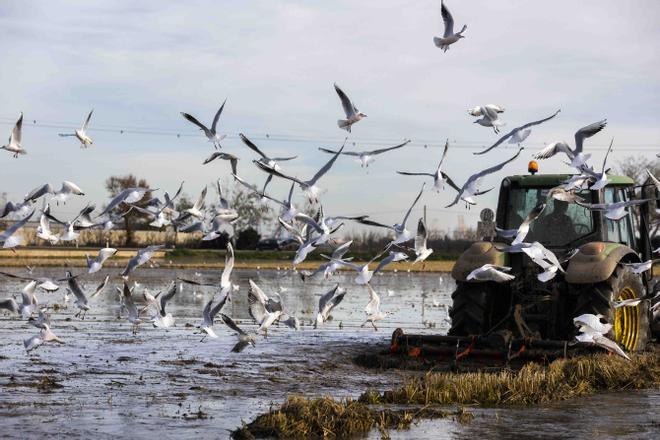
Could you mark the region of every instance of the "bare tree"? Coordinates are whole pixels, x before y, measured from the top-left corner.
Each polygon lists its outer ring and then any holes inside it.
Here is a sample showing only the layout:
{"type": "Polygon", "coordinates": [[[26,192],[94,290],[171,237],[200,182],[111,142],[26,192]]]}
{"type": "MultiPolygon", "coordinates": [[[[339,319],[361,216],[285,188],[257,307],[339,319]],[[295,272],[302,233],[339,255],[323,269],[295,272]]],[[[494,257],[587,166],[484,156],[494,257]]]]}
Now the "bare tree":
{"type": "Polygon", "coordinates": [[[262,204],[256,195],[247,192],[240,187],[235,186],[232,194],[232,198],[230,203],[231,207],[237,211],[239,218],[234,226],[237,231],[241,231],[250,227],[258,231],[262,231],[264,224],[269,224],[273,219],[273,215],[272,208],[266,204],[262,204]]]}
{"type": "Polygon", "coordinates": [[[638,184],[642,184],[648,177],[646,173],[646,168],[656,176],[660,174],[660,163],[656,160],[651,160],[643,156],[626,156],[625,158],[617,163],[617,172],[633,179],[638,184]]]}
{"type": "MultiPolygon", "coordinates": [[[[149,185],[145,179],[139,179],[132,174],[122,176],[112,176],[107,179],[105,183],[106,188],[112,198],[125,189],[137,187],[149,188],[149,185]]],[[[126,235],[125,242],[125,246],[129,247],[133,245],[133,232],[138,223],[145,218],[145,215],[140,213],[135,210],[132,210],[124,216],[124,226],[126,235]]],[[[147,192],[142,200],[138,201],[135,205],[142,207],[146,206],[146,202],[151,198],[151,192],[147,192]]],[[[121,209],[129,209],[123,202],[120,206],[121,209]]]]}

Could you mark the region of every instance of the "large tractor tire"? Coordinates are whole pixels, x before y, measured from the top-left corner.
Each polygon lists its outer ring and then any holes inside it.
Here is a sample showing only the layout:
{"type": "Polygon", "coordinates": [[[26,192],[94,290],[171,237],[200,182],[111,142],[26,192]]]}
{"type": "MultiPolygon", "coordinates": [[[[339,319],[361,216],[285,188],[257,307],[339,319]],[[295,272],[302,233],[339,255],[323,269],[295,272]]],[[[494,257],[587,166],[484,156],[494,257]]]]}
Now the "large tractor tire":
{"type": "Polygon", "coordinates": [[[649,338],[650,328],[648,317],[648,301],[642,301],[638,306],[614,308],[613,301],[643,297],[645,292],[642,280],[642,275],[636,274],[628,267],[617,266],[611,277],[602,282],[594,284],[591,288],[583,289],[578,297],[574,317],[587,313],[596,315],[601,314],[607,322],[613,326],[608,336],[616,342],[624,349],[628,351],[638,351],[644,349],[649,338]]]}
{"type": "Polygon", "coordinates": [[[488,282],[477,283],[457,282],[457,286],[452,295],[453,304],[449,313],[451,320],[451,326],[448,335],[459,336],[479,335],[489,330],[489,297],[492,290],[492,283],[488,282]]]}

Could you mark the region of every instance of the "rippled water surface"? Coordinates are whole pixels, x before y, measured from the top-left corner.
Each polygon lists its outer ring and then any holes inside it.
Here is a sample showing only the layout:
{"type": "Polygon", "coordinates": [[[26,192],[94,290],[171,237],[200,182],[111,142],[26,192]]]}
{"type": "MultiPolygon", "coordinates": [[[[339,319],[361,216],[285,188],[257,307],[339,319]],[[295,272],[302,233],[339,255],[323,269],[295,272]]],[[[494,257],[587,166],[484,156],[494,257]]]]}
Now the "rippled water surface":
{"type": "MultiPolygon", "coordinates": [[[[288,311],[302,320],[303,328],[298,332],[282,327],[272,328],[268,337],[241,353],[230,353],[236,337],[219,322],[214,326],[220,338],[202,340],[195,327],[201,322],[201,310],[213,293],[212,288],[185,286],[167,307],[177,320],[175,328],[159,329],[143,323],[136,336],[131,333],[131,324],[119,316],[118,297],[113,285],[93,301],[84,321],[74,317],[76,310],[70,299],[67,308],[51,311],[52,329],[66,344],[45,344],[27,356],[21,341],[37,333],[36,329],[4,313],[0,313],[0,411],[3,428],[2,438],[23,438],[41,435],[72,438],[147,437],[174,438],[226,438],[231,430],[294,393],[309,395],[357,396],[370,387],[384,389],[397,385],[407,373],[369,370],[353,366],[350,358],[368,348],[388,341],[394,328],[445,333],[447,310],[454,284],[448,274],[387,273],[374,278],[373,286],[381,295],[383,310],[395,312],[375,329],[361,326],[368,297],[366,289],[352,284],[350,274],[340,274],[327,281],[318,278],[302,283],[298,275],[289,271],[235,270],[232,281],[241,286],[223,310],[247,329],[253,329],[247,310],[247,288],[250,277],[268,293],[279,292],[288,311]],[[344,302],[332,312],[333,319],[316,331],[310,326],[320,296],[337,282],[349,289],[344,302]],[[62,386],[46,392],[34,386],[49,377],[62,386]]],[[[391,433],[393,438],[510,438],[514,437],[651,438],[658,434],[657,414],[660,392],[650,391],[606,394],[551,405],[514,409],[475,409],[475,420],[467,426],[444,420],[422,421],[409,431],[391,433]]],[[[134,295],[137,299],[144,288],[155,294],[177,276],[208,282],[219,281],[220,271],[199,271],[159,269],[138,269],[135,279],[140,283],[134,295]]],[[[0,298],[19,293],[25,283],[0,278],[0,298]]],[[[41,305],[63,304],[64,288],[54,293],[37,292],[41,305]]],[[[84,277],[83,285],[90,291],[109,272],[118,284],[117,269],[84,277]]],[[[35,269],[35,276],[63,277],[64,269],[35,269]]],[[[5,269],[18,274],[21,269],[5,269]]]]}

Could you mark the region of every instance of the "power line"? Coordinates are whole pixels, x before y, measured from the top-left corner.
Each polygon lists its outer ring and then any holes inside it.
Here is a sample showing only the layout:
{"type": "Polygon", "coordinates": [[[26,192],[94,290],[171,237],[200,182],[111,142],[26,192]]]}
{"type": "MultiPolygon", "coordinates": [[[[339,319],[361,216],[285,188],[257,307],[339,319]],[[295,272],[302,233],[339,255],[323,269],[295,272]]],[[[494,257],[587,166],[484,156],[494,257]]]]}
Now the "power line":
{"type": "MultiPolygon", "coordinates": [[[[89,131],[93,133],[93,131],[123,135],[159,136],[179,138],[205,138],[200,133],[194,132],[104,124],[104,125],[90,127],[89,131]]],[[[341,137],[335,137],[279,133],[266,133],[261,134],[250,134],[249,138],[258,141],[267,141],[301,143],[315,143],[338,144],[344,141],[341,137]]],[[[450,149],[471,149],[476,150],[490,145],[493,141],[463,140],[450,140],[450,149]]],[[[384,138],[356,138],[348,142],[353,145],[385,145],[397,143],[404,139],[384,138]]],[[[56,122],[28,122],[28,126],[45,129],[71,130],[78,125],[56,122]]],[[[435,149],[444,147],[444,140],[413,139],[407,148],[431,148],[435,149]]],[[[660,145],[653,143],[645,143],[643,144],[627,144],[621,147],[620,151],[632,151],[651,152],[660,150],[660,145]]],[[[609,145],[593,143],[589,145],[589,150],[607,150],[609,145]]],[[[0,125],[14,125],[16,121],[6,118],[0,118],[0,125]]],[[[232,140],[239,140],[238,133],[228,133],[226,138],[232,140]]],[[[503,145],[502,149],[514,149],[518,147],[503,145]]]]}

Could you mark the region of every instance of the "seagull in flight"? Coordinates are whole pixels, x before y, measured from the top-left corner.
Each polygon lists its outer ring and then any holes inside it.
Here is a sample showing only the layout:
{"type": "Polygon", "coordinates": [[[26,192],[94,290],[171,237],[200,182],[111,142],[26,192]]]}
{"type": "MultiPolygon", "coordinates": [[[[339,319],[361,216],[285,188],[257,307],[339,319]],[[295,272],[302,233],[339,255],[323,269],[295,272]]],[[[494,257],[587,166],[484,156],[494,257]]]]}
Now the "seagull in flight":
{"type": "Polygon", "coordinates": [[[433,39],[435,46],[441,49],[445,52],[450,48],[448,47],[462,38],[464,38],[463,34],[468,25],[464,25],[460,32],[454,33],[454,20],[452,15],[445,5],[443,1],[441,1],[441,12],[444,24],[444,33],[442,37],[435,36],[433,39]]]}
{"type": "Polygon", "coordinates": [[[483,191],[479,190],[479,185],[482,178],[488,175],[496,172],[502,169],[504,166],[513,161],[518,157],[524,148],[525,147],[521,147],[516,154],[509,159],[499,164],[474,174],[470,176],[464,184],[458,191],[457,195],[453,202],[446,206],[446,208],[453,206],[462,200],[468,205],[476,205],[475,196],[481,195],[493,189],[493,188],[483,191]]]}
{"type": "Polygon", "coordinates": [[[239,159],[236,155],[218,151],[214,151],[209,157],[204,160],[203,165],[205,165],[217,159],[226,160],[230,162],[231,169],[233,174],[237,174],[237,164],[239,159]]]}
{"type": "MultiPolygon", "coordinates": [[[[278,163],[279,162],[292,160],[297,158],[298,156],[285,157],[277,158],[272,158],[268,156],[260,149],[250,140],[242,133],[240,133],[239,136],[243,143],[256,153],[262,157],[257,161],[266,167],[271,168],[275,171],[282,171],[278,163]]],[[[236,172],[233,173],[236,174],[236,172]]]]}
{"type": "Polygon", "coordinates": [[[21,112],[17,121],[14,127],[11,132],[7,145],[3,145],[0,149],[4,149],[12,153],[14,158],[18,158],[19,155],[24,155],[28,152],[23,148],[21,143],[22,139],[22,129],[23,113],[21,112]]]}
{"type": "Polygon", "coordinates": [[[203,310],[203,319],[199,327],[201,331],[205,334],[200,342],[204,340],[208,336],[212,338],[219,338],[213,329],[214,319],[217,314],[224,306],[229,298],[229,294],[224,294],[226,295],[221,295],[221,299],[214,305],[215,301],[215,296],[210,299],[206,304],[203,310]]]}
{"type": "Polygon", "coordinates": [[[366,285],[369,291],[370,296],[370,300],[364,309],[366,314],[366,321],[360,326],[363,327],[370,322],[373,327],[376,332],[378,329],[375,324],[376,321],[383,320],[393,313],[391,312],[382,312],[380,309],[380,297],[368,282],[366,285]]]}
{"type": "Polygon", "coordinates": [[[425,183],[423,183],[421,187],[420,191],[407,211],[402,220],[401,223],[397,223],[392,226],[390,226],[367,219],[358,219],[357,221],[362,224],[390,229],[396,234],[395,238],[390,242],[389,246],[406,242],[413,238],[413,233],[406,228],[407,220],[416,204],[419,200],[425,188],[425,183]]]}
{"type": "Polygon", "coordinates": [[[138,202],[144,197],[147,192],[156,191],[149,188],[134,187],[132,188],[128,188],[123,190],[111,199],[110,203],[104,209],[97,217],[100,217],[108,213],[120,204],[124,203],[128,205],[138,202]]]}
{"type": "Polygon", "coordinates": [[[255,346],[256,340],[253,335],[250,335],[240,328],[238,326],[230,317],[226,315],[221,313],[220,316],[224,323],[231,329],[236,332],[238,338],[238,342],[234,346],[230,352],[241,353],[248,345],[255,346]]]}
{"type": "Polygon", "coordinates": [[[152,245],[137,251],[136,255],[129,260],[125,269],[121,274],[125,279],[138,267],[144,264],[152,258],[156,251],[163,249],[166,245],[152,245]]]}
{"type": "Polygon", "coordinates": [[[602,168],[600,173],[596,173],[590,168],[584,165],[580,167],[583,174],[588,176],[595,181],[588,189],[596,191],[603,188],[610,182],[608,178],[608,173],[609,169],[606,169],[607,160],[609,155],[611,151],[614,140],[613,138],[609,146],[603,162],[602,168]]]}
{"type": "Polygon", "coordinates": [[[88,115],[80,129],[76,129],[73,133],[60,133],[59,136],[62,137],[76,137],[81,143],[81,148],[87,148],[93,144],[93,140],[86,134],[86,131],[94,110],[92,109],[88,115]]]}
{"type": "Polygon", "coordinates": [[[493,109],[488,105],[481,107],[481,118],[474,121],[476,123],[482,126],[488,127],[492,127],[495,133],[499,133],[501,127],[507,124],[500,119],[497,111],[493,109]]]}
{"type": "Polygon", "coordinates": [[[581,128],[574,134],[575,142],[575,150],[571,149],[567,143],[562,141],[552,143],[534,155],[534,159],[546,159],[560,153],[566,154],[571,161],[569,165],[580,170],[582,166],[586,165],[587,161],[592,155],[583,153],[583,146],[584,140],[594,135],[602,130],[607,125],[607,119],[602,120],[581,128]]]}
{"type": "Polygon", "coordinates": [[[317,182],[328,172],[344,149],[346,141],[346,138],[341,148],[310,180],[301,180],[295,177],[288,176],[266,165],[260,161],[256,161],[254,162],[262,171],[294,182],[298,184],[303,192],[307,194],[310,203],[318,203],[318,197],[322,190],[316,186],[317,182]]]}
{"type": "Polygon", "coordinates": [[[529,231],[531,223],[539,217],[546,207],[546,203],[542,202],[534,207],[528,214],[520,226],[516,229],[503,230],[496,227],[496,230],[499,235],[505,238],[514,238],[511,244],[515,245],[523,242],[529,231]]]}
{"type": "Polygon", "coordinates": [[[70,271],[66,271],[66,278],[69,289],[74,295],[76,299],[74,303],[79,309],[79,310],[75,317],[81,316],[81,319],[85,320],[86,313],[90,308],[88,304],[90,299],[92,299],[97,296],[102,292],[103,292],[109,280],[109,274],[104,280],[95,290],[93,294],[88,299],[82,288],[78,282],[77,277],[73,275],[70,271]]]}
{"type": "Polygon", "coordinates": [[[86,255],[87,266],[88,268],[88,273],[91,274],[97,272],[101,269],[104,262],[113,256],[117,253],[117,249],[107,247],[99,250],[97,257],[93,259],[86,255]]]}
{"type": "Polygon", "coordinates": [[[248,294],[249,311],[250,315],[259,326],[256,332],[264,331],[266,338],[268,329],[274,322],[278,320],[283,313],[281,302],[267,297],[263,290],[250,279],[249,282],[250,286],[248,294]]]}
{"type": "Polygon", "coordinates": [[[498,283],[508,282],[512,280],[516,277],[505,272],[511,271],[511,267],[507,267],[490,264],[485,264],[469,273],[466,279],[469,281],[471,280],[484,281],[494,281],[498,283]]]}
{"type": "Polygon", "coordinates": [[[338,283],[330,290],[319,298],[319,308],[314,325],[315,330],[319,324],[321,325],[326,322],[332,309],[342,302],[346,293],[347,293],[346,289],[340,288],[338,283]]]}
{"type": "Polygon", "coordinates": [[[362,112],[358,110],[354,103],[351,101],[343,90],[339,88],[335,82],[334,86],[335,90],[339,97],[346,117],[346,119],[340,119],[337,121],[338,127],[347,131],[350,133],[352,125],[356,123],[367,116],[367,115],[362,112]]]}
{"type": "MultiPolygon", "coordinates": [[[[401,148],[410,143],[412,141],[408,140],[400,144],[392,147],[391,147],[367,151],[353,152],[342,152],[343,155],[358,157],[357,161],[360,162],[362,168],[368,167],[370,163],[374,162],[376,160],[373,156],[397,149],[401,148]]],[[[337,154],[337,151],[335,150],[319,147],[319,150],[331,154],[337,154]]]]}
{"type": "Polygon", "coordinates": [[[24,243],[24,238],[21,236],[16,234],[29,220],[34,214],[34,209],[29,214],[22,219],[16,222],[0,234],[0,242],[3,248],[7,249],[11,249],[24,243]]]}
{"type": "Polygon", "coordinates": [[[181,111],[181,114],[185,119],[199,127],[204,133],[208,140],[213,143],[213,144],[216,149],[221,148],[220,141],[224,139],[227,135],[218,135],[217,131],[217,127],[218,121],[226,103],[226,98],[219,109],[215,115],[210,129],[196,119],[196,118],[189,114],[181,111]]]}
{"type": "Polygon", "coordinates": [[[324,279],[328,279],[341,266],[340,261],[348,262],[352,260],[352,257],[344,259],[344,256],[348,251],[354,240],[350,240],[334,249],[330,256],[321,253],[321,257],[328,259],[329,261],[320,265],[317,269],[311,272],[305,271],[299,271],[299,274],[303,282],[308,278],[313,277],[319,273],[323,273],[324,279]]]}
{"type": "Polygon", "coordinates": [[[479,152],[475,152],[472,154],[478,155],[485,154],[508,140],[508,144],[516,144],[519,146],[531,133],[531,127],[541,124],[555,117],[562,110],[557,110],[554,114],[543,119],[527,123],[519,127],[515,128],[505,135],[492,145],[486,149],[479,152]]]}
{"type": "Polygon", "coordinates": [[[611,324],[601,322],[602,315],[585,314],[575,317],[573,321],[579,332],[576,336],[576,341],[583,343],[590,343],[599,346],[628,360],[630,360],[629,356],[621,349],[619,345],[605,336],[612,328],[611,324]]]}
{"type": "Polygon", "coordinates": [[[449,146],[449,142],[447,138],[441,159],[436,169],[433,173],[417,172],[411,172],[397,171],[397,173],[401,175],[414,176],[428,176],[433,178],[433,185],[434,189],[438,192],[444,188],[444,183],[447,182],[458,191],[458,187],[454,183],[441,169],[444,161],[446,157],[449,146]]]}
{"type": "Polygon", "coordinates": [[[610,203],[595,204],[578,201],[575,202],[580,206],[593,210],[605,212],[604,216],[611,220],[617,221],[626,216],[628,212],[626,208],[630,206],[639,205],[647,202],[651,199],[641,199],[639,200],[632,200],[610,203]]]}
{"type": "Polygon", "coordinates": [[[417,231],[415,238],[414,244],[414,248],[416,256],[416,260],[412,263],[413,265],[418,262],[423,262],[433,253],[433,249],[427,247],[428,233],[423,218],[420,218],[418,222],[417,231]]]}
{"type": "Polygon", "coordinates": [[[488,104],[484,106],[477,106],[468,110],[468,114],[476,117],[485,115],[486,109],[498,113],[503,113],[505,110],[505,108],[494,104],[488,104]]]}

